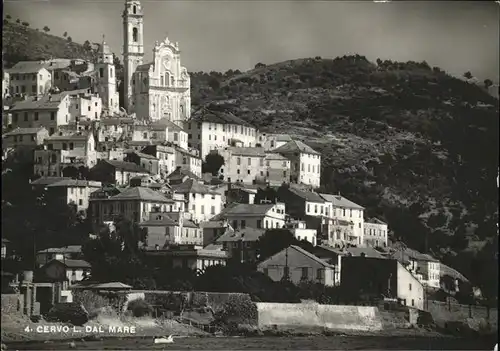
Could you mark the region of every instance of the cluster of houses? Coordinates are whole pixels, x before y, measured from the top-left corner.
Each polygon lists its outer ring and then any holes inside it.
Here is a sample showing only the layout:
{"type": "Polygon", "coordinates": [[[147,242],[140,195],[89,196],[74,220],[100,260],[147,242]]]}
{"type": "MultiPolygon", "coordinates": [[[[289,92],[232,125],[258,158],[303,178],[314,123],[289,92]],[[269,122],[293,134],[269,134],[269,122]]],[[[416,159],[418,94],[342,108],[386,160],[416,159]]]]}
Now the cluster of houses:
{"type": "MultiPolygon", "coordinates": [[[[208,265],[224,265],[230,260],[258,262],[258,269],[276,281],[286,276],[294,282],[313,280],[329,286],[343,285],[385,296],[397,296],[402,303],[423,309],[424,287],[440,288],[441,264],[431,257],[406,249],[395,249],[388,246],[388,225],[377,218],[365,218],[364,208],[339,194],[318,192],[321,178],[321,154],[303,142],[288,135],[265,133],[230,113],[210,106],[186,114],[182,103],[178,112],[161,115],[153,105],[157,118],[145,119],[118,107],[116,72],[109,48],[103,41],[96,64],[75,60],[55,59],[37,62],[20,62],[4,74],[2,134],[3,157],[33,163],[32,189],[45,192],[47,204],[70,204],[89,218],[96,232],[103,224],[112,228],[118,216],[134,222],[148,232],[147,240],[139,244],[145,253],[170,263],[172,267],[186,267],[202,272],[208,265]],[[314,249],[311,253],[294,244],[266,260],[259,259],[256,247],[258,239],[271,229],[288,229],[298,241],[307,240],[314,249]],[[203,173],[202,165],[211,155],[219,155],[224,161],[216,173],[203,173]],[[177,120],[172,116],[185,116],[177,120]]],[[[62,282],[57,295],[60,301],[71,301],[70,287],[87,276],[92,267],[84,260],[79,245],[39,251],[37,260],[45,280],[62,282]]],[[[2,240],[2,258],[8,256],[7,241],[2,240]]],[[[27,288],[31,283],[28,275],[24,283],[27,288]]]]}

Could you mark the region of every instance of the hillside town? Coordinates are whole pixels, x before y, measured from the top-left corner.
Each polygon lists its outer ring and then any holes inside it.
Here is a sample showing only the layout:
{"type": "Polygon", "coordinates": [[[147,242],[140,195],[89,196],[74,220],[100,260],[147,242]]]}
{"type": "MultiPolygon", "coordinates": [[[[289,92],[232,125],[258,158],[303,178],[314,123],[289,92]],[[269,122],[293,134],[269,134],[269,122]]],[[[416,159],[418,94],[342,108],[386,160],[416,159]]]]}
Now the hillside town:
{"type": "MultiPolygon", "coordinates": [[[[321,190],[322,154],[301,141],[286,134],[269,133],[212,104],[193,110],[191,103],[191,83],[187,69],[181,65],[180,44],[167,38],[154,42],[152,62],[145,62],[144,43],[144,16],[140,0],[126,0],[123,11],[123,31],[124,101],[120,101],[114,56],[104,37],[99,48],[97,62],[58,58],[40,61],[22,61],[3,71],[2,160],[13,159],[20,163],[33,164],[31,187],[45,194],[47,206],[71,205],[93,225],[88,240],[98,240],[98,232],[103,225],[114,231],[116,218],[123,218],[137,225],[148,234],[138,247],[147,255],[162,259],[173,267],[189,268],[200,274],[209,266],[248,262],[255,263],[258,271],[277,282],[286,279],[296,284],[310,280],[330,287],[347,286],[354,291],[384,295],[389,291],[399,304],[424,310],[429,296],[442,288],[444,275],[452,277],[452,290],[457,292],[468,279],[430,255],[391,241],[391,228],[381,218],[368,218],[362,203],[356,203],[339,193],[326,193],[321,190]],[[285,229],[299,242],[309,245],[290,245],[269,257],[261,258],[257,247],[260,237],[285,229]]],[[[31,297],[24,300],[33,302],[26,309],[26,314],[39,314],[35,291],[55,282],[62,284],[52,301],[73,302],[72,290],[87,281],[93,267],[84,258],[81,245],[45,248],[36,252],[36,272],[42,272],[47,281],[41,282],[29,272],[18,272],[8,283],[31,297]]],[[[2,239],[2,260],[12,255],[8,240],[2,239]]],[[[117,282],[108,282],[101,290],[116,289],[117,282]]]]}

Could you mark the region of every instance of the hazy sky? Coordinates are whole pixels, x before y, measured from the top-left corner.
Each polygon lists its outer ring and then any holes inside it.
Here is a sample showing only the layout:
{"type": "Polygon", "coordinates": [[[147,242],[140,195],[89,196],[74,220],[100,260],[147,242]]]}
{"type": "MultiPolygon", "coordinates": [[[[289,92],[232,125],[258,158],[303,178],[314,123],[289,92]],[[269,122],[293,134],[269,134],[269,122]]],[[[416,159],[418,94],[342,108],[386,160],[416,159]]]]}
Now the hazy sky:
{"type": "MultiPolygon", "coordinates": [[[[431,65],[437,65],[451,73],[460,75],[469,70],[480,79],[490,78],[498,82],[499,68],[499,40],[500,6],[493,2],[474,1],[430,2],[421,1],[409,2],[373,3],[369,1],[214,1],[186,1],[152,0],[143,2],[146,60],[151,59],[153,42],[165,39],[167,32],[170,40],[179,42],[184,66],[190,71],[224,71],[230,68],[244,70],[251,68],[259,61],[268,64],[290,59],[319,56],[332,58],[350,53],[365,55],[371,60],[382,59],[426,61],[431,65]]],[[[74,41],[82,43],[86,40],[101,42],[103,33],[115,54],[122,55],[122,20],[123,0],[5,0],[4,13],[28,22],[34,27],[49,26],[52,34],[62,35],[66,30],[74,41]]]]}

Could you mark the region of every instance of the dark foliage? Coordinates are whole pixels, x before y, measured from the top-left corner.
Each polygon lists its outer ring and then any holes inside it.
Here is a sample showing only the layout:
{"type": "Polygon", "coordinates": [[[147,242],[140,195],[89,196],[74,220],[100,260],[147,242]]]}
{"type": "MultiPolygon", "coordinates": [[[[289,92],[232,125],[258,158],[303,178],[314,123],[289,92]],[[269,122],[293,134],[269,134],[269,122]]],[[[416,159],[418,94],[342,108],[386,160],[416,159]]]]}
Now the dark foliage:
{"type": "MultiPolygon", "coordinates": [[[[215,74],[193,76],[193,104],[232,101],[224,107],[239,117],[255,124],[264,131],[297,134],[308,144],[322,153],[322,190],[336,193],[340,191],[342,195],[366,207],[366,218],[376,216],[389,223],[392,238],[405,241],[412,248],[429,253],[462,272],[485,292],[496,290],[498,279],[496,274],[497,258],[489,252],[497,235],[496,226],[498,215],[496,180],[498,169],[498,101],[483,89],[491,82],[478,85],[451,76],[437,67],[431,67],[425,62],[400,62],[378,59],[375,65],[360,55],[350,55],[331,60],[318,58],[289,61],[226,77],[215,74]],[[219,90],[206,89],[208,77],[216,77],[220,83],[219,90]],[[470,271],[472,266],[490,277],[470,271]],[[263,111],[277,110],[272,116],[263,111]],[[331,139],[328,134],[334,134],[337,139],[331,139]]],[[[472,81],[469,71],[464,77],[472,81]]]]}
{"type": "Polygon", "coordinates": [[[205,173],[210,173],[214,176],[216,176],[221,167],[224,165],[224,158],[220,155],[217,153],[209,153],[205,158],[205,162],[203,162],[202,167],[202,172],[205,173]]]}

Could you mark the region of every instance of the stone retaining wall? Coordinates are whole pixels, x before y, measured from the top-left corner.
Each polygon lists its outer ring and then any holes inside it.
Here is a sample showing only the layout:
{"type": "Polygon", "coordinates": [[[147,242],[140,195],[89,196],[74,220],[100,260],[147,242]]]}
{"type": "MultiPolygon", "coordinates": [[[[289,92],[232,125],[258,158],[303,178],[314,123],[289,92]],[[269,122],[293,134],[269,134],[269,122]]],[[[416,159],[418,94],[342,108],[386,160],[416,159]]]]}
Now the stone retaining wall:
{"type": "Polygon", "coordinates": [[[383,324],[378,312],[378,308],[369,306],[322,305],[315,303],[291,304],[269,303],[256,303],[258,312],[258,326],[262,328],[278,326],[295,327],[320,327],[342,331],[379,331],[383,329],[383,324]]]}

